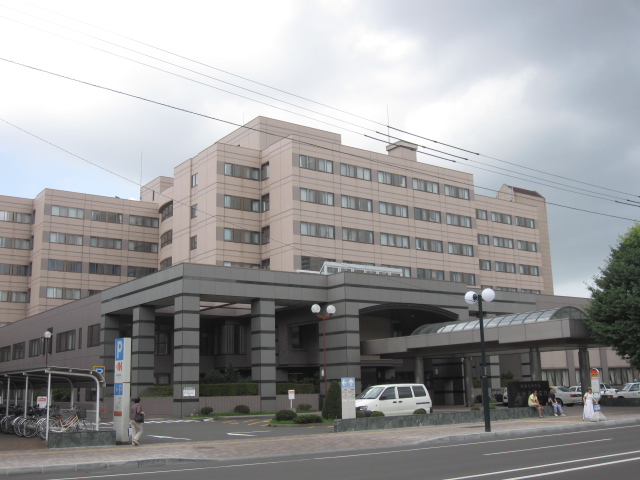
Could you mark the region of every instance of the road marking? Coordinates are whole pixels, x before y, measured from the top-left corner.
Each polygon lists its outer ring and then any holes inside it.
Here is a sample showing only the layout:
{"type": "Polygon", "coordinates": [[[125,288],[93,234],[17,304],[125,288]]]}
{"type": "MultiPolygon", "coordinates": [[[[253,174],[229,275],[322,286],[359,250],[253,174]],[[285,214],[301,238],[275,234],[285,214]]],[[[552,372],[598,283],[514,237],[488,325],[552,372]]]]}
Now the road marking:
{"type": "Polygon", "coordinates": [[[183,438],[167,436],[149,435],[146,436],[157,438],[169,439],[180,440],[192,440],[189,438],[183,438]]]}
{"type": "Polygon", "coordinates": [[[509,451],[492,453],[482,454],[485,456],[499,455],[513,453],[526,452],[536,450],[552,448],[579,445],[590,443],[600,442],[605,441],[610,441],[613,439],[601,439],[597,440],[587,441],[574,443],[546,446],[540,447],[509,451]]]}
{"type": "Polygon", "coordinates": [[[247,436],[252,437],[257,436],[253,434],[262,433],[269,433],[269,431],[268,431],[264,430],[266,431],[256,431],[237,433],[239,432],[231,432],[227,433],[227,435],[238,436],[247,436]]]}
{"type": "MultiPolygon", "coordinates": [[[[640,457],[637,457],[629,459],[623,459],[614,461],[591,465],[584,466],[580,467],[576,467],[568,469],[553,471],[553,475],[557,474],[575,471],[588,469],[611,465],[616,464],[640,460],[640,457]]],[[[509,479],[502,479],[505,480],[520,480],[542,476],[549,476],[549,472],[542,473],[524,476],[517,477],[513,477],[509,479]]]]}

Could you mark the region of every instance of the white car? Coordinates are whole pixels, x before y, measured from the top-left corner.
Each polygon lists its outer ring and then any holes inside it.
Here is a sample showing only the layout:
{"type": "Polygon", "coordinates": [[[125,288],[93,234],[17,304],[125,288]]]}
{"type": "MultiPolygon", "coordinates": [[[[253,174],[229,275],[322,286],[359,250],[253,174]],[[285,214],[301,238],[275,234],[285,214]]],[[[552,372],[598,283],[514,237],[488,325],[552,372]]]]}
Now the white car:
{"type": "MultiPolygon", "coordinates": [[[[614,388],[607,384],[601,383],[600,386],[600,396],[602,397],[615,398],[618,390],[614,388]]],[[[581,393],[581,386],[574,386],[569,387],[573,392],[581,393]]]]}
{"type": "Polygon", "coordinates": [[[640,398],[640,383],[626,383],[623,388],[617,391],[616,398],[640,398]]]}
{"type": "Polygon", "coordinates": [[[575,404],[582,404],[582,396],[580,392],[571,389],[567,387],[561,386],[550,386],[548,390],[555,389],[556,398],[561,405],[572,406],[575,404]]]}

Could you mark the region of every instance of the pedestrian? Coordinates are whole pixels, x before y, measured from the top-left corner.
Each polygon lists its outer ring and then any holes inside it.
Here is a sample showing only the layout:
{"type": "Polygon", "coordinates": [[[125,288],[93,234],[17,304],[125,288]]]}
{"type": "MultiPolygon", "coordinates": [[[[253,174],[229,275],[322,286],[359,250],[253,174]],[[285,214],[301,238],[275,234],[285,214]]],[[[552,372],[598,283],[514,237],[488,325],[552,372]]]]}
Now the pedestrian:
{"type": "Polygon", "coordinates": [[[140,399],[141,398],[137,397],[133,399],[134,404],[131,406],[130,413],[130,425],[131,429],[132,445],[137,446],[139,445],[139,439],[143,433],[144,413],[141,408],[140,403],[140,399]]]}
{"type": "Polygon", "coordinates": [[[593,396],[592,388],[588,388],[587,392],[584,394],[583,399],[584,408],[583,411],[583,420],[589,420],[593,417],[594,413],[594,409],[593,396]]]}
{"type": "Polygon", "coordinates": [[[539,418],[543,418],[542,408],[543,408],[538,399],[537,394],[537,390],[536,390],[529,396],[528,401],[528,406],[537,411],[539,418]]]}
{"type": "Polygon", "coordinates": [[[551,388],[548,398],[548,405],[552,407],[554,414],[554,416],[566,416],[563,412],[562,405],[558,400],[556,397],[555,393],[555,389],[551,388]]]}

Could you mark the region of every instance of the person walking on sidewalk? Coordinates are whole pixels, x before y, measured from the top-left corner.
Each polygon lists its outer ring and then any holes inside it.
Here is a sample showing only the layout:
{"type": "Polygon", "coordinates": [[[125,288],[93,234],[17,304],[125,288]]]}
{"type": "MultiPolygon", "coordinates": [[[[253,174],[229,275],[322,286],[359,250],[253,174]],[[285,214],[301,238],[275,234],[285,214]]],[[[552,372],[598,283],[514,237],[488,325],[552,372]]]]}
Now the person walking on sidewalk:
{"type": "Polygon", "coordinates": [[[558,402],[558,401],[555,394],[555,389],[551,388],[548,398],[548,405],[551,406],[554,412],[554,416],[566,416],[563,412],[562,406],[560,402],[558,402]]]}
{"type": "Polygon", "coordinates": [[[583,420],[590,420],[594,413],[594,408],[593,395],[592,388],[588,388],[587,392],[584,394],[583,399],[584,408],[583,411],[583,420]]]}
{"type": "Polygon", "coordinates": [[[140,403],[140,397],[133,398],[134,406],[133,404],[130,410],[130,425],[131,429],[132,445],[137,446],[139,445],[139,439],[143,433],[144,413],[141,408],[140,403]]]}
{"type": "Polygon", "coordinates": [[[543,418],[542,408],[543,408],[538,399],[537,395],[538,391],[535,391],[529,396],[528,401],[528,406],[532,408],[537,411],[539,418],[543,418]]]}

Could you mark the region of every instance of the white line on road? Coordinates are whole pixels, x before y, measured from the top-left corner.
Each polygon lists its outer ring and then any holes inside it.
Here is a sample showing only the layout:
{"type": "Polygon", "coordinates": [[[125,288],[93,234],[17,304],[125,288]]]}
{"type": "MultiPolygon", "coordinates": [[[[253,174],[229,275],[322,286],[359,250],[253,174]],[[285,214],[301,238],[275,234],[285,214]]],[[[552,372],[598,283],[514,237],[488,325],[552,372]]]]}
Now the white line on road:
{"type": "MultiPolygon", "coordinates": [[[[583,467],[577,467],[561,470],[557,470],[552,472],[554,475],[569,472],[588,469],[611,465],[620,463],[624,463],[632,461],[636,461],[640,460],[640,457],[635,457],[635,458],[616,460],[617,461],[606,462],[598,464],[582,466],[583,467]]],[[[507,479],[502,480],[521,480],[543,476],[549,476],[549,472],[543,472],[543,473],[528,475],[526,476],[514,477],[507,479]]]]}
{"type": "Polygon", "coordinates": [[[586,441],[582,442],[561,444],[559,445],[552,445],[540,447],[530,448],[518,450],[509,451],[483,454],[485,456],[499,455],[512,453],[527,452],[535,450],[563,447],[592,443],[606,441],[610,441],[613,439],[600,439],[598,440],[586,441]]]}
{"type": "Polygon", "coordinates": [[[189,438],[183,438],[167,436],[150,435],[146,435],[149,437],[160,438],[166,439],[183,440],[192,440],[189,438]]]}
{"type": "Polygon", "coordinates": [[[257,436],[253,434],[262,433],[269,433],[269,431],[253,431],[249,432],[244,432],[240,433],[232,432],[227,433],[227,435],[238,436],[251,436],[249,437],[257,436]]]}

